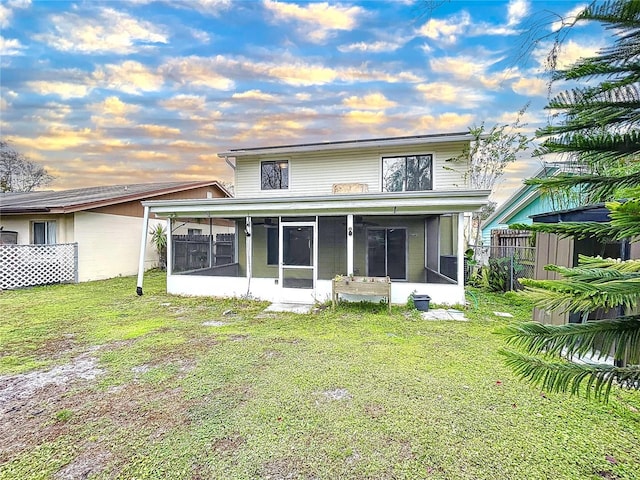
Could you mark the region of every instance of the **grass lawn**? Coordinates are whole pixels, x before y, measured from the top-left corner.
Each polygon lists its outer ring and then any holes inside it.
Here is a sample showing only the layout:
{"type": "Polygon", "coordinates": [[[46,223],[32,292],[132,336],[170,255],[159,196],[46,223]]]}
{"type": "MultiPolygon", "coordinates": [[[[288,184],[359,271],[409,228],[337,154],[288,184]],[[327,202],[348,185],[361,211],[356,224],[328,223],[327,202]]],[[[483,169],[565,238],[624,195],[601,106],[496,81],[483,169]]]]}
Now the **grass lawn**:
{"type": "Polygon", "coordinates": [[[569,396],[544,393],[516,379],[496,352],[504,340],[494,333],[505,323],[530,319],[531,306],[516,295],[489,295],[475,290],[476,302],[465,312],[470,322],[423,321],[416,312],[395,306],[391,315],[378,305],[343,305],[334,313],[329,308],[310,315],[264,314],[265,302],[176,297],[165,294],[164,274],[152,271],[146,275],[144,297],[135,296],[135,277],[0,293],[0,479],[158,478],[178,479],[640,479],[640,394],[616,390],[606,406],[569,396]],[[495,316],[494,311],[513,313],[512,319],[495,316]]]}

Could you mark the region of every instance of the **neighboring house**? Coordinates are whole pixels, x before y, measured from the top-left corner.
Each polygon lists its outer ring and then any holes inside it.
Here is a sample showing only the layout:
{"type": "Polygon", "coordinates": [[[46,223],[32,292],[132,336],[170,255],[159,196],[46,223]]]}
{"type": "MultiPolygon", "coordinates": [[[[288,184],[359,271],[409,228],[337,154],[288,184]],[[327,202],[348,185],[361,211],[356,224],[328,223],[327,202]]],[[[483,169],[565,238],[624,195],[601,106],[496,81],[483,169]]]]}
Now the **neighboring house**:
{"type": "MultiPolygon", "coordinates": [[[[561,277],[554,272],[548,271],[543,268],[550,264],[566,267],[574,267],[578,265],[579,255],[596,256],[626,260],[640,258],[640,244],[627,241],[615,241],[603,242],[593,237],[578,239],[572,237],[562,238],[558,234],[537,232],[536,237],[536,257],[534,278],[539,280],[556,279],[561,277]]],[[[603,203],[576,208],[536,215],[532,217],[534,223],[587,222],[609,222],[609,211],[603,203]]],[[[587,314],[562,312],[557,310],[552,312],[536,309],[534,311],[534,320],[547,324],[580,323],[587,320],[595,320],[615,316],[619,313],[613,309],[607,312],[600,310],[587,314]]]]}
{"type": "MultiPolygon", "coordinates": [[[[78,281],[86,281],[136,274],[139,264],[138,252],[143,228],[140,220],[143,216],[142,200],[204,199],[231,196],[216,180],[195,182],[173,182],[95,187],[61,191],[46,191],[0,194],[0,225],[6,243],[29,244],[53,244],[78,243],[78,281]]],[[[150,268],[158,263],[158,253],[150,246],[144,259],[144,268],[150,268]]],[[[182,228],[186,234],[189,225],[209,233],[209,225],[185,224],[182,228]]],[[[227,232],[229,222],[220,222],[219,230],[227,232]]]]}
{"type": "MultiPolygon", "coordinates": [[[[235,221],[233,262],[215,262],[215,267],[177,272],[173,265],[168,266],[167,288],[170,293],[191,295],[248,296],[272,301],[302,303],[331,299],[332,279],[339,275],[349,275],[392,278],[392,303],[405,303],[412,292],[430,295],[434,302],[451,304],[464,303],[463,266],[463,213],[477,210],[487,203],[489,191],[473,191],[460,186],[465,173],[444,168],[446,160],[459,155],[472,139],[469,133],[449,134],[291,145],[231,150],[218,154],[235,168],[235,199],[160,201],[143,201],[150,217],[167,218],[172,226],[183,218],[226,218],[235,221]]],[[[142,294],[143,273],[139,270],[138,293],[142,294]]],[[[170,257],[174,242],[169,242],[170,257]]],[[[212,249],[218,244],[212,239],[212,249]]]]}
{"type": "MultiPolygon", "coordinates": [[[[481,227],[482,245],[486,247],[490,246],[491,242],[491,231],[495,229],[508,229],[508,225],[517,223],[524,224],[532,224],[531,216],[541,213],[552,211],[556,208],[553,201],[547,196],[543,196],[535,186],[524,185],[516,191],[495,210],[487,219],[483,221],[481,227]]],[[[535,174],[533,178],[544,178],[554,175],[559,172],[559,167],[544,167],[535,174]]]]}

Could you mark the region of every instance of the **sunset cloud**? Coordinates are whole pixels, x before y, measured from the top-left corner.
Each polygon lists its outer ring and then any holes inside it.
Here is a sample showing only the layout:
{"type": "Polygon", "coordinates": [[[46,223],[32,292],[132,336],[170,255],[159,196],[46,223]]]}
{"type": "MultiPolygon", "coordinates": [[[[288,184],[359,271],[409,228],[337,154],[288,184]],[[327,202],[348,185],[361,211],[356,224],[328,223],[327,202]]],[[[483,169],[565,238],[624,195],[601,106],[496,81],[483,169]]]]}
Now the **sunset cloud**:
{"type": "Polygon", "coordinates": [[[176,128],[170,127],[163,125],[144,124],[137,127],[144,131],[148,135],[152,137],[157,138],[175,137],[180,135],[181,133],[180,129],[176,128]]]}
{"type": "Polygon", "coordinates": [[[380,125],[385,123],[387,119],[384,112],[376,112],[360,110],[356,110],[348,112],[344,115],[344,119],[347,123],[354,124],[373,124],[380,125]]]}
{"type": "Polygon", "coordinates": [[[547,94],[548,90],[548,83],[544,79],[536,78],[521,78],[511,84],[513,91],[521,95],[528,96],[543,96],[547,94]]]}
{"type": "Polygon", "coordinates": [[[397,105],[397,103],[389,100],[381,93],[372,93],[374,94],[369,94],[362,97],[352,96],[344,99],[342,103],[351,108],[363,110],[371,109],[378,110],[393,107],[397,105]]]}
{"type": "Polygon", "coordinates": [[[267,102],[276,101],[277,99],[274,95],[266,93],[256,89],[252,90],[247,91],[234,93],[232,96],[233,99],[237,99],[255,101],[267,102]]]}
{"type": "Polygon", "coordinates": [[[92,89],[90,85],[58,81],[44,81],[31,81],[26,83],[27,87],[34,92],[40,95],[56,95],[63,99],[80,98],[87,96],[92,89]]]}
{"type": "Polygon", "coordinates": [[[138,62],[129,60],[118,65],[114,64],[110,64],[94,72],[94,79],[105,88],[131,94],[141,94],[144,92],[157,91],[162,87],[164,80],[162,76],[146,66],[138,62]]]}
{"type": "Polygon", "coordinates": [[[434,83],[423,84],[415,87],[424,96],[427,101],[433,101],[448,104],[460,104],[464,105],[468,108],[486,100],[487,96],[479,90],[475,90],[464,86],[456,86],[455,84],[443,82],[432,82],[434,83]]]}
{"type": "Polygon", "coordinates": [[[190,95],[182,94],[160,101],[159,104],[164,108],[173,110],[193,112],[203,110],[206,105],[206,100],[204,96],[190,95]]]}

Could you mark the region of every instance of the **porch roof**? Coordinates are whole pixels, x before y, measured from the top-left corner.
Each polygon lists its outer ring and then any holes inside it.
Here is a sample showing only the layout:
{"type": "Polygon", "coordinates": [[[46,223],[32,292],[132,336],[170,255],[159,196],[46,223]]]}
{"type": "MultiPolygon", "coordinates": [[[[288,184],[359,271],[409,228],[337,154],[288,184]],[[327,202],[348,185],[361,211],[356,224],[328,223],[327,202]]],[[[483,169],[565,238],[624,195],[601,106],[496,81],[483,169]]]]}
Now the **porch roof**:
{"type": "Polygon", "coordinates": [[[490,191],[486,190],[471,191],[467,190],[454,190],[450,191],[436,191],[348,194],[324,196],[312,196],[269,198],[240,198],[142,201],[142,204],[158,217],[176,217],[205,218],[212,217],[235,218],[250,216],[291,216],[322,215],[331,216],[352,214],[367,215],[395,215],[440,214],[476,211],[487,203],[490,191]]]}

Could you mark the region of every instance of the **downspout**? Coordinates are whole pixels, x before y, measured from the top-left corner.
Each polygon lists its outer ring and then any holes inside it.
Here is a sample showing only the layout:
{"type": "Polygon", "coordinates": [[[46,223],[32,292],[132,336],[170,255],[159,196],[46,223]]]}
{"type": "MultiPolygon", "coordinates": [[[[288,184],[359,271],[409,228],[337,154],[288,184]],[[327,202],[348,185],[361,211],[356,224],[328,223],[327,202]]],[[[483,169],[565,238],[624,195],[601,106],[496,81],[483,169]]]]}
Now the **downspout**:
{"type": "Polygon", "coordinates": [[[138,296],[143,296],[143,286],[144,266],[146,253],[147,237],[149,218],[149,206],[144,206],[143,222],[143,226],[141,234],[140,252],[138,272],[136,292],[138,296]]]}

